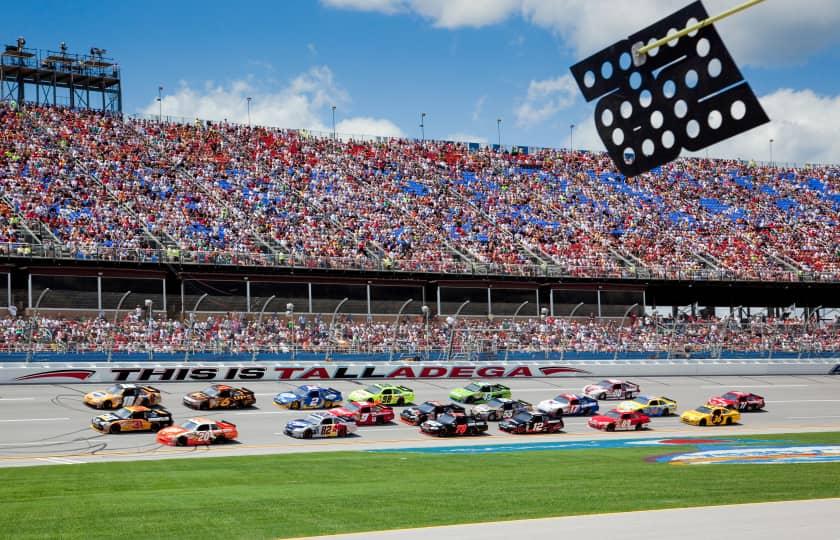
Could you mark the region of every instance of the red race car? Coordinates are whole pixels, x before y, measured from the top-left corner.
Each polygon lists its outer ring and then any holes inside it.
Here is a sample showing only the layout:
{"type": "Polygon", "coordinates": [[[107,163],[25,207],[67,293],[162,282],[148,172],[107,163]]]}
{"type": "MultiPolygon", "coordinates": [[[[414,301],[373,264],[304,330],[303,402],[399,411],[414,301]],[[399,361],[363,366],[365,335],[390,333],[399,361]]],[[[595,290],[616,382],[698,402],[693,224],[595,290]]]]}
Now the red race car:
{"type": "Polygon", "coordinates": [[[765,408],[765,399],[761,396],[752,393],[739,391],[730,391],[720,396],[715,396],[710,398],[707,403],[710,405],[724,407],[740,411],[756,411],[765,408]]]}
{"type": "Polygon", "coordinates": [[[333,415],[341,418],[348,422],[354,422],[360,426],[364,425],[383,424],[394,421],[395,415],[393,409],[389,406],[364,402],[354,402],[348,403],[342,407],[332,408],[328,412],[333,415]]]}
{"type": "Polygon", "coordinates": [[[634,411],[622,411],[614,409],[604,414],[591,417],[588,422],[588,425],[593,428],[605,431],[630,430],[640,430],[645,429],[646,425],[650,423],[650,419],[647,415],[634,411]]]}
{"type": "Polygon", "coordinates": [[[237,438],[238,434],[236,426],[230,422],[205,418],[192,418],[180,426],[173,426],[162,429],[157,434],[157,442],[172,446],[198,446],[231,441],[237,438]]]}

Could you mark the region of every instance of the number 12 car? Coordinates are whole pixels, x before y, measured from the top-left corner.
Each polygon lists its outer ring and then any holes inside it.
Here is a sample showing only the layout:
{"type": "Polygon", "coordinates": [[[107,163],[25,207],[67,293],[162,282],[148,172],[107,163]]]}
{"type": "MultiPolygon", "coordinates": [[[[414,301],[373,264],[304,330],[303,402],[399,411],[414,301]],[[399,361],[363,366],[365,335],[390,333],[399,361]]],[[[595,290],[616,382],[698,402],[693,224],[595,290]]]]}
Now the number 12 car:
{"type": "Polygon", "coordinates": [[[563,429],[564,425],[562,418],[558,417],[551,417],[546,413],[539,411],[534,412],[528,411],[520,411],[511,418],[500,422],[499,429],[506,432],[516,434],[539,433],[552,433],[557,432],[563,429]]]}

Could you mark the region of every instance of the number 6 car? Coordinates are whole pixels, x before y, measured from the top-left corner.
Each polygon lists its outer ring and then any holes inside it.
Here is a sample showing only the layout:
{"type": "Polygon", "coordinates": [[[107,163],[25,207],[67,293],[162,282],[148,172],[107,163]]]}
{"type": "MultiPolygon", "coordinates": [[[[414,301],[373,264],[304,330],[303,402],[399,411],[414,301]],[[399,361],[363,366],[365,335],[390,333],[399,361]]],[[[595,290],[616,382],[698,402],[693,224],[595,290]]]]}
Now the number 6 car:
{"type": "Polygon", "coordinates": [[[357,428],[356,424],[348,422],[339,417],[333,415],[328,412],[318,412],[310,414],[307,418],[294,420],[287,423],[284,429],[284,433],[292,437],[305,439],[316,438],[344,437],[356,432],[357,428]]]}
{"type": "Polygon", "coordinates": [[[173,426],[165,428],[159,431],[156,438],[159,443],[174,446],[192,446],[207,445],[235,440],[238,435],[237,429],[235,424],[222,420],[213,420],[206,418],[192,418],[180,426],[173,426]]]}

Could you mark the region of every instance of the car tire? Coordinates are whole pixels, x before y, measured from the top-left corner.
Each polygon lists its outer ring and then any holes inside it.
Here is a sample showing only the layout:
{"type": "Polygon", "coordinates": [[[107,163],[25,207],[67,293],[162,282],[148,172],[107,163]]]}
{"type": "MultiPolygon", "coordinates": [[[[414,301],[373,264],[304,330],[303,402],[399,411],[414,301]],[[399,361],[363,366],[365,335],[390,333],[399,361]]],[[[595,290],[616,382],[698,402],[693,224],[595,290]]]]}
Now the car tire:
{"type": "Polygon", "coordinates": [[[666,408],[665,408],[662,413],[663,418],[664,417],[668,417],[670,414],[670,410],[666,408]]]}
{"type": "Polygon", "coordinates": [[[103,409],[108,409],[112,408],[112,404],[111,401],[104,401],[101,406],[102,406],[103,409]]]}
{"type": "Polygon", "coordinates": [[[109,429],[109,433],[114,434],[116,434],[120,432],[121,428],[119,424],[112,424],[109,429]]]}
{"type": "Polygon", "coordinates": [[[152,423],[151,426],[151,430],[152,432],[156,432],[160,430],[162,426],[160,423],[152,423]]]}
{"type": "Polygon", "coordinates": [[[725,420],[725,424],[728,425],[732,425],[733,422],[731,417],[727,417],[725,420]]]}
{"type": "Polygon", "coordinates": [[[372,397],[367,399],[367,403],[373,404],[375,401],[372,397]]]}
{"type": "Polygon", "coordinates": [[[606,400],[606,395],[605,393],[601,393],[598,397],[597,399],[600,400],[606,400]]]}
{"type": "Polygon", "coordinates": [[[706,419],[700,419],[698,423],[699,426],[706,426],[707,422],[706,423],[706,419]]]}
{"type": "Polygon", "coordinates": [[[378,425],[384,424],[384,420],[382,416],[377,416],[375,419],[375,423],[378,425]]]}
{"type": "Polygon", "coordinates": [[[614,432],[615,430],[615,426],[614,424],[610,424],[606,426],[606,431],[610,432],[614,432]]]}
{"type": "Polygon", "coordinates": [[[644,429],[644,425],[640,423],[638,424],[636,424],[635,429],[636,431],[640,431],[640,430],[644,429]]]}
{"type": "Polygon", "coordinates": [[[397,406],[401,406],[404,405],[405,401],[404,398],[401,397],[397,399],[396,404],[397,406]]]}
{"type": "Polygon", "coordinates": [[[209,403],[205,401],[205,402],[200,403],[199,408],[201,410],[208,410],[209,408],[209,403]]]}
{"type": "Polygon", "coordinates": [[[302,435],[302,438],[307,439],[311,439],[313,435],[312,431],[310,430],[305,430],[302,435]]]}
{"type": "Polygon", "coordinates": [[[325,401],[324,404],[324,408],[327,409],[335,407],[332,401],[325,401]]]}
{"type": "Polygon", "coordinates": [[[289,408],[292,409],[299,409],[300,407],[300,403],[297,401],[292,401],[291,403],[290,401],[289,408]]]}
{"type": "Polygon", "coordinates": [[[182,447],[187,445],[187,438],[182,436],[175,439],[177,440],[175,441],[176,445],[182,447]]]}

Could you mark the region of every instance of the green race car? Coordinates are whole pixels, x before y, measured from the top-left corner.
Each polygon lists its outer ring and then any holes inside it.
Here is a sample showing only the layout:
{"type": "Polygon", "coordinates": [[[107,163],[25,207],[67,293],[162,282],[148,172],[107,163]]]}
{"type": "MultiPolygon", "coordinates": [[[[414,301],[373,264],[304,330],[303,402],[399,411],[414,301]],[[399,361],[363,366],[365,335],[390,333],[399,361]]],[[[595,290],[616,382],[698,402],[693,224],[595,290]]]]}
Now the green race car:
{"type": "Polygon", "coordinates": [[[375,383],[363,389],[359,389],[350,393],[348,397],[349,401],[362,402],[378,403],[390,405],[402,405],[412,403],[415,398],[413,390],[404,386],[400,386],[384,383],[375,383]]]}
{"type": "Polygon", "coordinates": [[[450,399],[465,403],[483,403],[495,398],[511,398],[511,389],[501,384],[494,384],[474,381],[465,387],[452,390],[449,395],[450,399]]]}

